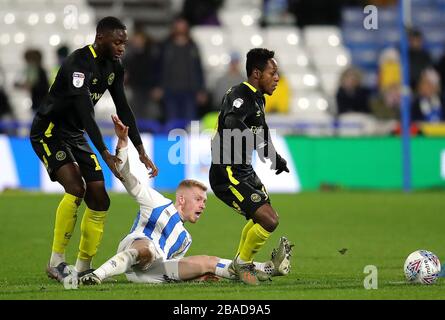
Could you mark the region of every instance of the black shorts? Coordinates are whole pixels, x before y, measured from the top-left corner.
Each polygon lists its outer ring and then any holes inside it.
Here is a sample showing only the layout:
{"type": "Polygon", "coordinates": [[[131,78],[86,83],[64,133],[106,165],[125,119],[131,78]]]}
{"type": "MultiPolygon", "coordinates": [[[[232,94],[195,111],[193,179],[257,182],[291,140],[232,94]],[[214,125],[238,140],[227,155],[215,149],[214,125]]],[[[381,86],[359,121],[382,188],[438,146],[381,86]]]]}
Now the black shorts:
{"type": "Polygon", "coordinates": [[[263,205],[270,202],[270,199],[266,189],[257,175],[253,172],[246,177],[241,178],[237,178],[232,174],[231,166],[217,165],[211,165],[209,175],[209,179],[211,187],[214,193],[218,198],[244,216],[248,219],[252,218],[257,210],[263,205]]]}
{"type": "Polygon", "coordinates": [[[104,181],[103,172],[96,155],[92,150],[88,143],[84,138],[78,139],[74,142],[63,141],[56,136],[52,135],[49,137],[43,134],[39,137],[34,136],[31,140],[31,143],[34,150],[39,158],[45,166],[52,181],[56,181],[55,174],[60,167],[68,163],[77,163],[83,177],[87,183],[93,181],[104,181]]]}

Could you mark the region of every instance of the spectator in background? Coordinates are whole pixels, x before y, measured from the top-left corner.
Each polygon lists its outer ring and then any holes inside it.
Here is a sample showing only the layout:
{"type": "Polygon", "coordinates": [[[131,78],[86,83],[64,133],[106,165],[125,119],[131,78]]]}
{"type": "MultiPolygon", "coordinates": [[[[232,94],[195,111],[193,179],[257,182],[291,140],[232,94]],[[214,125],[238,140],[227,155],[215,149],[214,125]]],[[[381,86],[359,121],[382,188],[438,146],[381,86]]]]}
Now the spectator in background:
{"type": "Polygon", "coordinates": [[[191,26],[200,25],[220,25],[218,17],[218,11],[222,4],[223,4],[223,0],[184,0],[182,12],[183,16],[191,26]]]}
{"type": "Polygon", "coordinates": [[[383,90],[378,92],[376,96],[371,99],[370,104],[371,111],[375,118],[379,120],[399,120],[400,118],[401,89],[400,85],[393,85],[387,87],[383,90]]]}
{"type": "Polygon", "coordinates": [[[267,113],[278,113],[287,114],[289,110],[289,106],[291,91],[288,80],[281,71],[279,74],[280,80],[275,90],[273,95],[269,96],[270,95],[265,95],[266,105],[266,109],[265,107],[267,113]]]}
{"type": "Polygon", "coordinates": [[[433,63],[429,53],[423,48],[423,38],[422,34],[419,30],[415,29],[408,30],[409,50],[410,74],[410,85],[413,91],[417,88],[418,81],[424,69],[433,66],[433,63]]]}
{"type": "MultiPolygon", "coordinates": [[[[444,53],[440,58],[436,66],[436,69],[439,74],[441,81],[441,85],[442,101],[445,101],[445,51],[444,53]]],[[[444,45],[445,47],[445,44],[444,45]]]]}
{"type": "Polygon", "coordinates": [[[159,103],[152,99],[151,94],[154,87],[155,79],[154,72],[155,69],[154,64],[159,54],[158,50],[147,34],[142,30],[136,30],[131,37],[130,40],[127,53],[122,61],[125,68],[126,68],[125,83],[130,92],[130,103],[137,119],[145,119],[160,120],[161,114],[159,103]]]}
{"type": "Polygon", "coordinates": [[[224,96],[227,90],[233,86],[238,84],[244,81],[245,77],[241,71],[240,60],[240,56],[238,52],[232,52],[230,56],[230,61],[227,72],[222,75],[216,82],[213,92],[213,101],[212,105],[214,106],[213,110],[219,111],[223,96],[224,96]]]}
{"type": "Polygon", "coordinates": [[[291,24],[295,23],[295,17],[291,13],[293,4],[296,0],[263,0],[263,6],[261,24],[264,26],[274,25],[291,24]]]}
{"type": "Polygon", "coordinates": [[[336,95],[337,108],[338,114],[346,113],[351,112],[366,113],[370,113],[369,104],[369,90],[363,86],[361,82],[362,78],[361,72],[357,68],[353,67],[348,67],[342,74],[340,78],[340,85],[336,95]]]}
{"type": "Polygon", "coordinates": [[[400,117],[401,79],[401,69],[399,52],[394,47],[388,47],[381,52],[378,63],[378,91],[376,96],[372,97],[370,103],[371,113],[379,120],[390,121],[392,120],[397,121],[400,117]]]}
{"type": "MultiPolygon", "coordinates": [[[[11,106],[9,102],[9,99],[6,93],[6,78],[2,68],[0,66],[0,120],[2,120],[6,118],[12,118],[13,116],[13,112],[11,106]]],[[[0,133],[12,133],[4,127],[3,127],[0,122],[0,133]]]]}
{"type": "Polygon", "coordinates": [[[401,71],[400,54],[396,49],[392,47],[388,47],[382,51],[379,57],[378,66],[378,82],[379,92],[383,92],[392,87],[397,86],[401,86],[401,71]]]}
{"type": "Polygon", "coordinates": [[[445,121],[445,112],[443,102],[440,97],[440,80],[439,75],[433,68],[428,68],[423,71],[418,82],[415,99],[414,99],[411,110],[411,117],[412,121],[435,122],[445,121]]]}
{"type": "Polygon", "coordinates": [[[53,67],[51,71],[51,75],[50,84],[52,85],[58,72],[61,66],[67,57],[70,51],[68,47],[69,46],[63,45],[59,47],[56,52],[57,60],[57,64],[53,67]]]}
{"type": "Polygon", "coordinates": [[[24,78],[22,82],[16,83],[16,87],[28,90],[31,96],[32,103],[31,107],[34,113],[43,102],[47,95],[49,88],[48,78],[45,70],[42,65],[42,53],[38,50],[33,49],[29,49],[25,51],[24,57],[26,64],[24,74],[24,78]]]}
{"type": "Polygon", "coordinates": [[[208,100],[207,94],[205,90],[204,75],[200,55],[197,47],[190,35],[189,25],[184,18],[179,17],[174,20],[169,38],[162,44],[159,62],[156,64],[159,68],[158,73],[158,86],[154,92],[154,96],[158,99],[163,98],[166,119],[170,121],[178,119],[189,121],[197,118],[198,110],[198,106],[205,106],[208,100]]]}

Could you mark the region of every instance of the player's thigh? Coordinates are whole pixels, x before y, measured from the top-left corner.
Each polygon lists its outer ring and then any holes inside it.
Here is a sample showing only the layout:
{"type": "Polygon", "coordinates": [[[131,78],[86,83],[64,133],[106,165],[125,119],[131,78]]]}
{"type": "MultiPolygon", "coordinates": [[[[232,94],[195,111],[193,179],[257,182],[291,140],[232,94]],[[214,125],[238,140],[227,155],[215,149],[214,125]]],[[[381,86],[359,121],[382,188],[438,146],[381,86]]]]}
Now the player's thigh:
{"type": "Polygon", "coordinates": [[[129,247],[129,248],[137,250],[138,254],[138,262],[137,266],[142,270],[147,270],[152,264],[154,260],[160,258],[158,254],[155,246],[152,240],[145,238],[140,238],[134,240],[129,247]]]}
{"type": "Polygon", "coordinates": [[[172,282],[176,282],[181,281],[179,274],[179,259],[164,260],[163,258],[159,258],[153,262],[150,268],[146,270],[141,270],[137,268],[133,268],[133,272],[126,273],[126,276],[129,281],[137,283],[155,283],[172,282]]]}
{"type": "Polygon", "coordinates": [[[56,137],[53,136],[47,137],[43,135],[32,140],[31,139],[31,144],[36,154],[44,165],[52,181],[58,180],[56,174],[59,169],[67,164],[76,162],[74,155],[72,153],[70,148],[56,137]]]}
{"type": "Polygon", "coordinates": [[[227,183],[225,188],[218,188],[214,189],[215,195],[228,205],[244,216],[248,219],[253,218],[258,209],[265,204],[270,203],[269,195],[259,179],[247,179],[245,180],[240,180],[237,184],[227,183]]]}
{"type": "Polygon", "coordinates": [[[82,142],[84,143],[80,143],[76,146],[71,147],[71,151],[79,166],[82,174],[87,184],[93,181],[104,181],[103,172],[99,162],[98,158],[86,141],[82,142]]]}

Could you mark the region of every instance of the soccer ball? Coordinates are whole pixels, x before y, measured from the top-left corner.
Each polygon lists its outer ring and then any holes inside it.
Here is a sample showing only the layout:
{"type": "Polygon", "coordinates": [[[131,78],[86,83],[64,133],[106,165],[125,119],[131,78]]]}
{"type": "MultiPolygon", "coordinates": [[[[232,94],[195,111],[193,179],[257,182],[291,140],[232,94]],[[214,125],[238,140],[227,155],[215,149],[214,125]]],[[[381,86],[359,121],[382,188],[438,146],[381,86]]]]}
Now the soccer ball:
{"type": "Polygon", "coordinates": [[[404,272],[406,277],[409,282],[425,284],[432,284],[436,282],[439,274],[441,270],[441,265],[439,260],[437,256],[433,253],[429,251],[425,250],[418,250],[411,253],[407,258],[404,265],[404,272]]]}

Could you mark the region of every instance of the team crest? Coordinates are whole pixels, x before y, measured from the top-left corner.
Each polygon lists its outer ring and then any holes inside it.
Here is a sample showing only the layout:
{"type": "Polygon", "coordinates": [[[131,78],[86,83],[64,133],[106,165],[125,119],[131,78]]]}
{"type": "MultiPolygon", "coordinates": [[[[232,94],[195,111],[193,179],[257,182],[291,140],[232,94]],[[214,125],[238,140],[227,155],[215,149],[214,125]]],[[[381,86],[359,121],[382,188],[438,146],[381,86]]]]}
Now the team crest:
{"type": "Polygon", "coordinates": [[[74,86],[74,87],[79,88],[83,87],[85,76],[83,73],[79,72],[74,72],[72,76],[73,78],[72,82],[74,86]]]}
{"type": "Polygon", "coordinates": [[[254,192],[251,196],[251,198],[252,202],[257,203],[261,201],[261,196],[259,194],[255,193],[254,192]]]}
{"type": "Polygon", "coordinates": [[[233,106],[236,108],[240,108],[242,105],[244,101],[242,100],[244,99],[238,98],[235,101],[234,99],[233,106]]]}
{"type": "Polygon", "coordinates": [[[108,78],[108,85],[112,85],[113,81],[114,81],[115,75],[114,73],[111,73],[108,78]]]}
{"type": "Polygon", "coordinates": [[[55,154],[57,155],[55,156],[58,161],[63,161],[66,157],[66,153],[63,151],[59,151],[55,154]]]}

